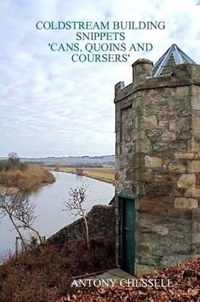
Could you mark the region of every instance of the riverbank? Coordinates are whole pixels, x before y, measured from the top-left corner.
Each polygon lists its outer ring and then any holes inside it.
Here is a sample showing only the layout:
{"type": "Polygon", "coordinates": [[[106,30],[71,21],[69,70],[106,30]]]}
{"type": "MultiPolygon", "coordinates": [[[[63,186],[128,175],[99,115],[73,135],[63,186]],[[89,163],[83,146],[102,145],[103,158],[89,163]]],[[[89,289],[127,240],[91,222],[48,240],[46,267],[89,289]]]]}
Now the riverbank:
{"type": "Polygon", "coordinates": [[[4,170],[0,171],[0,185],[7,188],[16,188],[22,191],[27,192],[31,192],[35,191],[44,185],[49,184],[53,184],[51,183],[55,182],[55,178],[53,174],[46,168],[34,165],[29,165],[23,169],[19,169],[17,168],[8,170],[4,170]]]}
{"type": "Polygon", "coordinates": [[[82,176],[84,176],[101,181],[109,183],[114,184],[115,180],[114,172],[114,168],[101,168],[97,167],[91,168],[83,168],[65,167],[59,167],[53,169],[58,172],[62,172],[76,174],[82,176]]]}
{"type": "MultiPolygon", "coordinates": [[[[89,251],[87,248],[84,240],[71,241],[65,244],[45,244],[42,246],[37,247],[21,255],[17,258],[11,256],[0,268],[0,302],[34,302],[38,301],[49,302],[54,302],[59,300],[62,296],[67,294],[72,291],[71,284],[73,280],[73,276],[78,276],[87,274],[91,274],[95,271],[102,272],[114,267],[115,263],[114,250],[114,242],[113,238],[107,238],[106,235],[102,238],[95,238],[91,240],[91,246],[89,251]]],[[[67,301],[65,298],[63,301],[67,301]]]]}
{"type": "MultiPolygon", "coordinates": [[[[85,177],[78,177],[74,174],[50,171],[55,176],[56,180],[52,185],[45,185],[35,193],[29,195],[30,202],[34,207],[34,215],[36,218],[34,225],[42,236],[49,237],[56,233],[57,231],[70,224],[78,218],[73,215],[70,210],[66,211],[63,211],[64,207],[64,202],[69,199],[69,192],[71,188],[75,188],[83,186],[87,187],[87,199],[85,204],[85,208],[88,213],[95,204],[106,205],[110,202],[114,195],[114,187],[110,184],[104,182],[96,181],[93,179],[85,177]]],[[[8,250],[14,253],[15,249],[15,244],[16,234],[9,221],[5,218],[0,225],[1,232],[0,239],[0,260],[4,258],[8,253],[8,250]]]]}

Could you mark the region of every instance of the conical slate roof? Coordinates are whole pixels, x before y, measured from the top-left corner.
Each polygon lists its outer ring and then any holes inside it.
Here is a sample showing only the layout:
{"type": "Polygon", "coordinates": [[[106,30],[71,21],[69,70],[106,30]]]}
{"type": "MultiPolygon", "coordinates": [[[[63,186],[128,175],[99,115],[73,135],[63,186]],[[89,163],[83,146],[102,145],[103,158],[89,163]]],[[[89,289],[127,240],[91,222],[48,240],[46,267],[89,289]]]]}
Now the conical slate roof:
{"type": "Polygon", "coordinates": [[[170,66],[187,63],[188,64],[197,64],[186,54],[175,44],[173,44],[163,55],[155,64],[153,68],[153,75],[154,77],[158,77],[166,74],[170,72],[170,66]]]}

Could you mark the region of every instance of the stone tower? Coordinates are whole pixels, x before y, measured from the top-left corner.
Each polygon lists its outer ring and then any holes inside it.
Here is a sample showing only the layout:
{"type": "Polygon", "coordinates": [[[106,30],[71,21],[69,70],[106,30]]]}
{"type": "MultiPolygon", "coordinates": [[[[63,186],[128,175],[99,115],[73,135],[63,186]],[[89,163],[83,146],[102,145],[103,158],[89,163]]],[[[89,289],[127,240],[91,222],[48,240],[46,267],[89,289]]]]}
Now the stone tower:
{"type": "Polygon", "coordinates": [[[116,131],[116,196],[117,238],[116,242],[117,258],[118,264],[127,271],[136,274],[155,269],[173,265],[200,254],[200,65],[198,65],[174,43],[164,54],[154,66],[151,61],[144,59],[137,60],[132,66],[133,82],[126,87],[122,81],[115,85],[116,131]]]}

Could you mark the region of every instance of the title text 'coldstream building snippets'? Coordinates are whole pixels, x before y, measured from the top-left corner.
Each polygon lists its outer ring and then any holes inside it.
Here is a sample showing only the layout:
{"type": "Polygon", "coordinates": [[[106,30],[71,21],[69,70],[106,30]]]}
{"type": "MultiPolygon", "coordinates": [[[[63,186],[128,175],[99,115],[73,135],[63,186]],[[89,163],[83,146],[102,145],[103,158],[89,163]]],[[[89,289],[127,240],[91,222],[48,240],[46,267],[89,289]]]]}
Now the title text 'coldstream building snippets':
{"type": "Polygon", "coordinates": [[[55,20],[38,20],[35,25],[36,29],[39,30],[94,30],[164,30],[166,26],[165,21],[105,21],[107,22],[101,21],[97,22],[91,21],[75,21],[55,20]]]}

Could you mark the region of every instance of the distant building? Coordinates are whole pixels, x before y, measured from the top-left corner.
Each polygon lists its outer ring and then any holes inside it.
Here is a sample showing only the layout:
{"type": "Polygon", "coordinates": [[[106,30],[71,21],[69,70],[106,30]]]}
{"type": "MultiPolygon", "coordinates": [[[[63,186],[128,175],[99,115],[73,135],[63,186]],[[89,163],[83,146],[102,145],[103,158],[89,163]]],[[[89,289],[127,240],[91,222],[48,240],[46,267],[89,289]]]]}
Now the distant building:
{"type": "Polygon", "coordinates": [[[176,264],[196,255],[200,255],[200,65],[198,65],[174,43],[164,54],[154,66],[151,61],[144,59],[137,60],[132,66],[133,82],[125,87],[123,82],[119,82],[115,87],[116,129],[116,197],[117,237],[117,258],[122,268],[131,273],[139,273],[176,264]]]}

